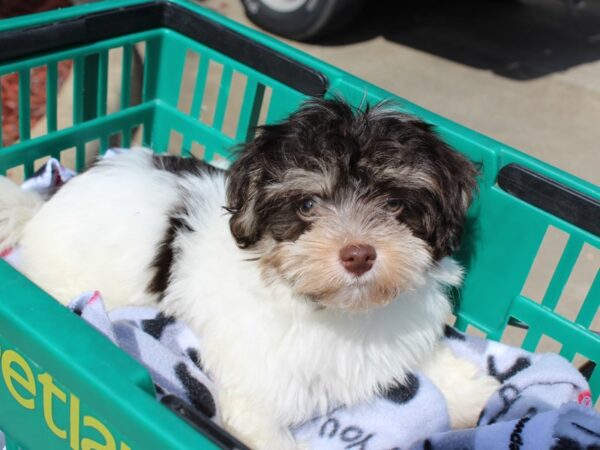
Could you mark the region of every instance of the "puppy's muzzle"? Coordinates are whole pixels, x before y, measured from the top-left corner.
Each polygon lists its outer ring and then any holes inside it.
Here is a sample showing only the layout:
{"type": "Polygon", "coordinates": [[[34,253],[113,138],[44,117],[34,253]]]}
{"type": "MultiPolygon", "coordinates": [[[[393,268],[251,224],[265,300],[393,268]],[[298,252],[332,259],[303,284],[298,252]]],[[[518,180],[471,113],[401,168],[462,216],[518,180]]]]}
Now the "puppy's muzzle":
{"type": "Polygon", "coordinates": [[[341,249],[339,254],[342,264],[347,271],[357,276],[359,276],[369,271],[374,265],[377,255],[375,248],[370,245],[363,244],[347,245],[341,249]]]}

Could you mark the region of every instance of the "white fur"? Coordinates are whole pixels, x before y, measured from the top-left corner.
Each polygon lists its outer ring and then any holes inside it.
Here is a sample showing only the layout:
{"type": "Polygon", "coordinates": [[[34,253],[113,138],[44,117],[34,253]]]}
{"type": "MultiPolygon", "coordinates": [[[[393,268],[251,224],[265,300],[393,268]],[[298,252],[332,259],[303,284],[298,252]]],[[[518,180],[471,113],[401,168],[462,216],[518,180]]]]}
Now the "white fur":
{"type": "Polygon", "coordinates": [[[157,246],[167,227],[167,213],[178,197],[176,176],[167,172],[154,170],[148,152],[133,150],[120,156],[103,160],[97,168],[71,180],[52,197],[25,227],[21,241],[23,265],[21,269],[34,281],[64,304],[85,290],[100,290],[109,308],[130,304],[142,304],[155,300],[144,291],[151,278],[149,267],[157,246]]]}
{"type": "Polygon", "coordinates": [[[0,177],[0,252],[5,249],[11,247],[17,243],[25,226],[43,205],[43,201],[41,197],[34,192],[28,192],[23,190],[9,179],[5,177],[0,177]]]}
{"type": "MultiPolygon", "coordinates": [[[[454,261],[447,258],[427,274],[424,283],[384,307],[360,313],[351,313],[319,308],[302,298],[294,298],[288,285],[276,283],[267,286],[261,281],[260,270],[250,251],[238,249],[229,231],[228,215],[225,211],[225,180],[223,175],[179,176],[153,168],[148,151],[136,150],[100,163],[100,167],[75,178],[59,191],[24,228],[21,240],[25,274],[64,303],[82,291],[96,289],[101,291],[109,307],[152,302],[156,299],[145,291],[154,272],[149,267],[167,226],[167,215],[185,198],[190,216],[189,223],[197,232],[181,234],[176,243],[181,251],[173,270],[172,281],[159,307],[189,323],[201,338],[203,365],[218,384],[223,418],[226,427],[256,449],[297,449],[287,429],[341,403],[349,405],[369,400],[387,386],[416,369],[435,354],[442,326],[451,309],[444,293],[444,285],[460,283],[461,271],[454,261]]],[[[443,352],[433,373],[439,374],[456,363],[443,352]]],[[[4,204],[0,203],[0,214],[6,213],[4,204]]]]}
{"type": "Polygon", "coordinates": [[[443,346],[435,353],[435,357],[427,361],[421,368],[423,372],[436,386],[444,394],[449,414],[451,427],[454,429],[471,428],[476,426],[481,412],[491,396],[501,385],[496,379],[483,373],[479,367],[469,361],[457,357],[448,346],[443,346]]]}

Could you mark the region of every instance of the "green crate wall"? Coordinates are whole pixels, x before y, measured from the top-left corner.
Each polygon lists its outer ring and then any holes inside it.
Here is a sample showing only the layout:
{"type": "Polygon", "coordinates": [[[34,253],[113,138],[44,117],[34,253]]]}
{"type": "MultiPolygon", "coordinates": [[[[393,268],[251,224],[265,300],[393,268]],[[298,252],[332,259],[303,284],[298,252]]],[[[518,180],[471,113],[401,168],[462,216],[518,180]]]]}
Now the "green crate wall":
{"type": "MultiPolygon", "coordinates": [[[[21,166],[25,177],[32,175],[37,161],[48,156],[60,157],[62,151],[75,148],[74,169],[83,170],[86,163],[86,145],[98,141],[101,153],[109,147],[112,137],[119,135],[122,147],[130,146],[134,132],[141,127],[142,144],[160,152],[172,151],[186,156],[195,153],[210,161],[231,160],[234,145],[252,138],[256,124],[281,120],[306,98],[304,94],[219,52],[165,27],[0,63],[0,76],[17,72],[19,79],[19,142],[0,149],[0,174],[21,166]],[[47,66],[47,134],[30,139],[29,83],[30,69],[47,66]],[[72,125],[57,130],[57,63],[73,60],[73,86],[72,125]],[[106,113],[110,49],[122,49],[121,93],[118,112],[106,113]],[[131,61],[135,46],[145,48],[141,102],[131,103],[131,61]],[[193,69],[195,90],[187,100],[188,108],[181,108],[181,83],[191,60],[199,62],[193,69]],[[208,92],[210,73],[216,66],[221,71],[217,92],[208,92]],[[236,126],[224,133],[233,102],[242,103],[232,120],[236,126]],[[232,90],[233,79],[243,80],[243,92],[232,90]],[[212,112],[211,120],[205,118],[208,105],[212,112]],[[217,99],[207,105],[208,95],[217,99]]],[[[553,179],[596,200],[600,200],[599,188],[433,113],[277,41],[185,0],[172,0],[192,13],[201,15],[323,73],[330,82],[326,96],[339,95],[356,105],[393,98],[401,109],[433,123],[443,138],[482,166],[479,195],[470,210],[464,243],[457,256],[467,269],[464,285],[456,295],[456,326],[463,330],[471,325],[493,339],[500,339],[510,320],[528,326],[522,347],[534,351],[543,335],[562,344],[560,353],[571,360],[576,354],[600,363],[600,337],[589,330],[600,303],[600,281],[597,273],[575,320],[569,320],[554,311],[584,246],[600,249],[600,238],[508,194],[497,186],[496,178],[501,167],[515,162],[553,179]],[[570,236],[541,303],[526,297],[522,290],[549,226],[570,236]]],[[[107,440],[92,419],[99,419],[112,435],[115,449],[211,449],[215,445],[154,400],[154,389],[146,370],[4,263],[0,261],[0,359],[8,355],[19,372],[28,366],[32,372],[19,375],[38,379],[36,394],[17,392],[22,398],[34,398],[34,408],[24,408],[0,382],[0,426],[10,437],[8,449],[52,449],[83,448],[84,439],[107,440]],[[65,397],[55,398],[53,406],[56,417],[74,419],[49,426],[38,375],[48,373],[65,397]],[[26,365],[14,361],[15,354],[24,358],[26,365]]],[[[71,19],[87,14],[143,3],[143,0],[111,0],[0,22],[0,32],[71,19]]],[[[600,369],[594,371],[590,381],[595,399],[600,392],[600,369]]],[[[107,448],[112,448],[113,441],[106,440],[107,448]]]]}

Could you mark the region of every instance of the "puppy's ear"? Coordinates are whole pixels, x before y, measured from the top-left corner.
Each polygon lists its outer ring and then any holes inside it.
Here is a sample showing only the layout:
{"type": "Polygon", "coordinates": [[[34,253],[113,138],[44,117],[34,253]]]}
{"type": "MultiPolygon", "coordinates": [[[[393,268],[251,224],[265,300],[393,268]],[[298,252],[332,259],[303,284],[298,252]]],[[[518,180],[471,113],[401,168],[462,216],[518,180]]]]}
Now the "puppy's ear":
{"type": "Polygon", "coordinates": [[[440,188],[438,201],[441,207],[439,223],[434,234],[434,255],[439,258],[450,255],[457,250],[460,244],[467,211],[477,190],[477,178],[480,168],[464,156],[439,140],[438,147],[439,155],[438,168],[440,188]]]}
{"type": "Polygon", "coordinates": [[[239,150],[239,158],[231,165],[227,185],[227,210],[231,213],[230,228],[232,234],[240,248],[248,248],[255,244],[260,238],[262,233],[258,225],[258,219],[256,211],[256,205],[259,193],[259,189],[262,173],[256,152],[258,144],[255,140],[247,144],[239,150]]]}
{"type": "Polygon", "coordinates": [[[444,142],[437,134],[433,126],[414,117],[387,113],[380,116],[385,128],[397,143],[399,148],[408,149],[406,164],[423,173],[423,181],[419,188],[412,192],[408,201],[408,209],[402,219],[410,226],[417,236],[427,241],[432,250],[432,255],[435,260],[451,255],[460,245],[466,213],[474,196],[477,186],[478,167],[464,156],[444,142]]]}

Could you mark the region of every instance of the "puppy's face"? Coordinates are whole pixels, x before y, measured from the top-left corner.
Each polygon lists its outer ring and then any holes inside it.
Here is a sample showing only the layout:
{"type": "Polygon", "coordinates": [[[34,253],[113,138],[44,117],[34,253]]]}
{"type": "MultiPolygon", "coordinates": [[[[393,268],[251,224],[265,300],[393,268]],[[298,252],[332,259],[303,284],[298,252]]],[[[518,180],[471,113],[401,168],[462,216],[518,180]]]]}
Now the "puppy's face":
{"type": "Polygon", "coordinates": [[[228,187],[228,207],[232,214],[230,222],[231,231],[240,247],[259,251],[263,276],[267,282],[278,278],[288,284],[295,293],[326,307],[359,311],[389,303],[401,293],[422,283],[425,273],[434,262],[451,253],[459,243],[462,223],[474,189],[476,171],[473,165],[438,139],[429,126],[411,117],[379,107],[358,112],[339,100],[317,100],[308,103],[285,122],[262,128],[254,141],[246,145],[231,170],[228,187]]]}

